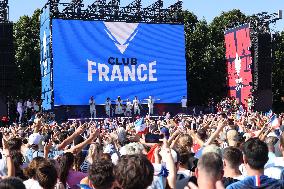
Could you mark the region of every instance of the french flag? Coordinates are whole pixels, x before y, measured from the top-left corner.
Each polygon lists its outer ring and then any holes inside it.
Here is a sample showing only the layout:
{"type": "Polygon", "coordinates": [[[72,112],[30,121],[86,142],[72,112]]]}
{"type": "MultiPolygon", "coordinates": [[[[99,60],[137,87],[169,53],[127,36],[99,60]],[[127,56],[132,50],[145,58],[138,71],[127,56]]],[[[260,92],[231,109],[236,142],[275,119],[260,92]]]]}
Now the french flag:
{"type": "Polygon", "coordinates": [[[141,118],[137,120],[136,120],[134,124],[136,133],[141,133],[145,131],[146,129],[146,124],[144,122],[144,118],[143,117],[141,118]]]}
{"type": "Polygon", "coordinates": [[[272,115],[271,118],[270,118],[268,123],[275,129],[278,129],[280,127],[280,123],[279,120],[276,115],[272,115]]]}

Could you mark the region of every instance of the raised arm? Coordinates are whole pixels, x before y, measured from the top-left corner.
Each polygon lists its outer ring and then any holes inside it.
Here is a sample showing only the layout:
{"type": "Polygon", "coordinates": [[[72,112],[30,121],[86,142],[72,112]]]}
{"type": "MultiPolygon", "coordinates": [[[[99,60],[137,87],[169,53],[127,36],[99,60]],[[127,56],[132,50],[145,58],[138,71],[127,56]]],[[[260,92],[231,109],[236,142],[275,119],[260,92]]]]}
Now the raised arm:
{"type": "Polygon", "coordinates": [[[74,139],[79,135],[84,132],[85,129],[84,128],[85,124],[82,124],[84,125],[78,127],[72,135],[66,138],[63,142],[58,145],[58,150],[62,150],[68,145],[73,142],[74,139]]]}

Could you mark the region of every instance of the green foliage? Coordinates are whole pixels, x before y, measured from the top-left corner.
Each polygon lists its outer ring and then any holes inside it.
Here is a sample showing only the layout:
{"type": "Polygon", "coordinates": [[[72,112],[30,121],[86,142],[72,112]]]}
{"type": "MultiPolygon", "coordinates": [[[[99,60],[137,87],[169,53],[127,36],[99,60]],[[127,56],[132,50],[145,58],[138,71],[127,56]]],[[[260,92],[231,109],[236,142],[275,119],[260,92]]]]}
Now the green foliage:
{"type": "Polygon", "coordinates": [[[281,32],[283,33],[277,34],[276,33],[275,40],[275,60],[272,67],[272,80],[273,100],[273,105],[274,111],[279,112],[284,112],[284,103],[281,97],[284,97],[284,50],[284,31],[281,32]]]}
{"type": "Polygon", "coordinates": [[[14,36],[15,56],[17,68],[18,68],[17,77],[19,83],[18,90],[18,94],[21,98],[32,97],[36,97],[40,96],[40,64],[39,66],[40,58],[40,45],[39,32],[40,26],[39,21],[40,11],[38,8],[34,13],[32,17],[24,16],[20,17],[20,18],[14,25],[14,36]]]}

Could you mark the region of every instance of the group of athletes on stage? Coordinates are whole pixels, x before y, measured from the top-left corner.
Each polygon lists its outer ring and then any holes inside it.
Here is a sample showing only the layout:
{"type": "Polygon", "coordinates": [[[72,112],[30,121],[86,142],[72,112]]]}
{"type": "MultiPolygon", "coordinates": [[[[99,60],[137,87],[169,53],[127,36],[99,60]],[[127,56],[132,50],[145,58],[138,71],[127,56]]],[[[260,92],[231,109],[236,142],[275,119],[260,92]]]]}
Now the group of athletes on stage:
{"type": "MultiPolygon", "coordinates": [[[[105,102],[104,106],[105,112],[108,117],[119,116],[125,116],[130,117],[133,115],[140,115],[142,107],[141,104],[143,103],[147,103],[148,109],[148,115],[153,115],[154,111],[154,103],[159,100],[161,99],[156,99],[151,96],[150,95],[148,99],[139,100],[137,96],[136,95],[132,102],[131,103],[130,99],[122,100],[120,96],[118,96],[116,100],[112,100],[108,97],[105,102]],[[112,104],[114,103],[115,104],[115,108],[113,110],[112,104]]],[[[96,103],[94,97],[92,96],[89,101],[90,110],[91,118],[95,118],[96,116],[96,103]]],[[[187,100],[185,95],[181,101],[182,108],[185,109],[187,106],[187,100]]]]}
{"type": "MultiPolygon", "coordinates": [[[[149,115],[153,115],[154,102],[160,99],[155,99],[151,96],[150,95],[148,99],[144,99],[140,101],[136,95],[132,102],[128,99],[124,100],[123,101],[119,95],[116,100],[112,100],[108,97],[106,100],[105,105],[105,112],[107,116],[111,117],[115,115],[116,116],[125,116],[129,117],[133,115],[140,115],[142,107],[141,104],[142,103],[146,102],[148,106],[148,113],[149,115]],[[113,110],[112,105],[114,103],[115,103],[115,107],[113,110]]],[[[94,97],[92,96],[89,101],[91,118],[95,118],[96,116],[96,105],[94,97]]]]}

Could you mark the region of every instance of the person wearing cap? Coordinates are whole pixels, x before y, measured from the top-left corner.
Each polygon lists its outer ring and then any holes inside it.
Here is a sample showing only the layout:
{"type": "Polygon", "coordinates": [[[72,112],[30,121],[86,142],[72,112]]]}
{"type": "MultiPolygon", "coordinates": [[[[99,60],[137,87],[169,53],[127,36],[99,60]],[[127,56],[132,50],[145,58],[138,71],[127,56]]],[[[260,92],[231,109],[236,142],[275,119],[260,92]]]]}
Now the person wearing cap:
{"type": "Polygon", "coordinates": [[[43,136],[38,133],[34,133],[29,136],[28,143],[30,146],[30,147],[27,151],[25,157],[26,155],[27,162],[31,162],[33,158],[38,157],[44,157],[44,155],[43,148],[41,143],[43,140],[43,136]]]}

